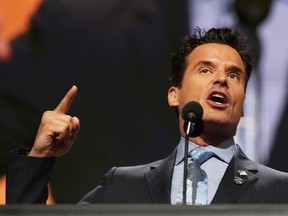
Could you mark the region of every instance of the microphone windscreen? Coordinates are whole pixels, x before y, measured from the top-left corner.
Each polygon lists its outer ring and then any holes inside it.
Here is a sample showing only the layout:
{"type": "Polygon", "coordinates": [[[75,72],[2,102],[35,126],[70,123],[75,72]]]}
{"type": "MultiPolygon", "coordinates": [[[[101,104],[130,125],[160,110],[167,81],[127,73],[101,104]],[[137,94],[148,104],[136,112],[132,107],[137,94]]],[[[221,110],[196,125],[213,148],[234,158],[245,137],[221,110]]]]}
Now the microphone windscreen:
{"type": "Polygon", "coordinates": [[[199,102],[193,101],[191,101],[184,105],[184,106],[182,110],[182,117],[184,120],[185,121],[190,121],[192,120],[191,117],[193,116],[194,120],[193,118],[194,121],[198,121],[198,120],[202,119],[203,113],[203,109],[199,102]]]}
{"type": "Polygon", "coordinates": [[[188,123],[189,121],[194,123],[192,127],[190,127],[189,136],[192,137],[196,137],[200,135],[204,130],[204,125],[202,119],[203,113],[203,109],[199,102],[193,101],[191,101],[184,105],[183,109],[182,110],[182,118],[184,119],[184,123],[183,127],[184,131],[187,131],[188,123]]]}

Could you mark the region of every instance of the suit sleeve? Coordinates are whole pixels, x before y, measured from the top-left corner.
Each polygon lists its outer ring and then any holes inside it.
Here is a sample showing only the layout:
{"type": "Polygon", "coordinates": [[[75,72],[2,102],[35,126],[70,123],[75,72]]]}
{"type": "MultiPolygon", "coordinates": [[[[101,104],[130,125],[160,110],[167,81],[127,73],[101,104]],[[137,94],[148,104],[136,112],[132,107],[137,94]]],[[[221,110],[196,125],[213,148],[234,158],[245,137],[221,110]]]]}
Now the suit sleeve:
{"type": "Polygon", "coordinates": [[[9,161],[7,173],[6,186],[6,204],[45,204],[48,197],[48,182],[52,173],[55,161],[55,158],[44,158],[28,157],[27,153],[30,149],[19,149],[9,153],[9,161]]]}

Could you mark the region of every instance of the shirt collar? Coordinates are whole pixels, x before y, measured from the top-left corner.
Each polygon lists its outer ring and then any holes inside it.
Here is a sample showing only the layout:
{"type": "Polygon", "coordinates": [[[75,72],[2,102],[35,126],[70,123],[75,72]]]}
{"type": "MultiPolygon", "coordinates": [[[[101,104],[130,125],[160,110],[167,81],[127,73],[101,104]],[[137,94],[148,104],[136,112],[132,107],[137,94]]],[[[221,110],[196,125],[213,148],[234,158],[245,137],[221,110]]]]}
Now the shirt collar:
{"type": "MultiPolygon", "coordinates": [[[[214,152],[218,157],[226,163],[228,164],[234,155],[236,151],[236,146],[233,138],[226,140],[216,145],[209,145],[204,148],[208,149],[214,152]]],[[[179,144],[177,148],[177,153],[175,163],[175,165],[177,165],[182,161],[183,161],[184,156],[185,138],[181,136],[179,144]]],[[[197,147],[199,147],[200,146],[196,144],[190,141],[189,140],[188,151],[189,152],[197,147]]]]}

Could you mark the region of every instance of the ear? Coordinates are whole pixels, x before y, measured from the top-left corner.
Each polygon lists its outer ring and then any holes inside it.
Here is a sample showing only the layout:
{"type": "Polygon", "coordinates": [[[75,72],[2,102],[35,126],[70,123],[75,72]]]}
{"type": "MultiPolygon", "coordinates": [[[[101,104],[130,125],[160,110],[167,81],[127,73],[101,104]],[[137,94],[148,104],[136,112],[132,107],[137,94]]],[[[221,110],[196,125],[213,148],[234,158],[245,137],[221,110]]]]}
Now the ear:
{"type": "Polygon", "coordinates": [[[178,106],[179,105],[178,98],[178,90],[180,90],[176,87],[170,87],[168,91],[168,104],[172,107],[178,106]]]}

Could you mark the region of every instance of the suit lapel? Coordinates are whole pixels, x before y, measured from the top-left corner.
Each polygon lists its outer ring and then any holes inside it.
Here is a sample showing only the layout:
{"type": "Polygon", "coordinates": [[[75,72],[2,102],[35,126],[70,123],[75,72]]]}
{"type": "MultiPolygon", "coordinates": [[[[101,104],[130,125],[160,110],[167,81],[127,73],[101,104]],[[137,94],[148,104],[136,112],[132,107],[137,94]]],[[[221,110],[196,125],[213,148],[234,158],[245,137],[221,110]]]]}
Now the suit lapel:
{"type": "Polygon", "coordinates": [[[150,167],[150,170],[145,176],[149,193],[150,196],[153,203],[170,203],[171,186],[173,171],[177,149],[177,147],[171,154],[169,157],[161,161],[157,164],[153,166],[150,167]]]}
{"type": "Polygon", "coordinates": [[[229,164],[227,169],[222,179],[214,197],[211,204],[222,203],[235,203],[241,194],[258,178],[257,175],[258,170],[255,163],[248,159],[239,146],[235,155],[229,164]]]}

